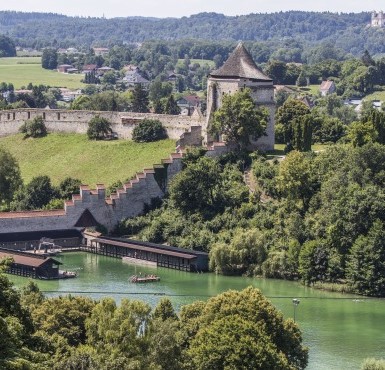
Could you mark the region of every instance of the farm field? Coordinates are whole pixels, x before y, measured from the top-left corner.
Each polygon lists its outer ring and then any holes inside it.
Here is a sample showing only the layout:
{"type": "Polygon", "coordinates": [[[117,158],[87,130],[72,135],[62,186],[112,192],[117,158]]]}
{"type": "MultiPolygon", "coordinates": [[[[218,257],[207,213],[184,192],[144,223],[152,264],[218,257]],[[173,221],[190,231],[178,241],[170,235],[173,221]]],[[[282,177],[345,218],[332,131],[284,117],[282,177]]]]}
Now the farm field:
{"type": "Polygon", "coordinates": [[[376,91],[371,94],[365,96],[364,99],[364,100],[368,101],[377,100],[381,101],[385,101],[385,90],[379,90],[377,91],[376,91]]]}
{"type": "Polygon", "coordinates": [[[0,58],[0,82],[12,83],[17,90],[24,86],[27,86],[30,82],[35,85],[43,84],[44,85],[48,85],[52,87],[66,87],[72,89],[80,88],[86,86],[79,81],[84,77],[79,74],[64,74],[56,71],[46,70],[41,67],[41,57],[13,57],[11,58],[0,58]]]}
{"type": "MultiPolygon", "coordinates": [[[[201,65],[202,66],[206,64],[207,64],[212,68],[216,67],[214,61],[206,59],[190,59],[190,63],[193,64],[197,63],[201,65]]],[[[183,65],[184,59],[178,59],[178,65],[183,65]]]]}
{"type": "Polygon", "coordinates": [[[153,164],[160,163],[161,158],[168,158],[175,148],[175,142],[171,140],[165,140],[152,143],[137,143],[126,140],[102,141],[89,141],[86,135],[76,134],[63,134],[53,133],[43,138],[24,140],[22,134],[0,138],[0,145],[9,150],[18,160],[22,176],[25,183],[29,182],[34,176],[43,175],[48,175],[55,185],[68,176],[80,179],[82,183],[94,187],[98,183],[104,183],[107,187],[118,180],[124,181],[145,168],[151,168],[153,164]]]}
{"type": "MultiPolygon", "coordinates": [[[[286,154],[284,152],[285,144],[275,144],[274,147],[274,151],[270,152],[269,153],[269,154],[274,155],[282,155],[286,154]]],[[[313,144],[312,147],[312,151],[322,151],[328,148],[329,146],[330,145],[320,144],[313,144]]]]}
{"type": "Polygon", "coordinates": [[[295,91],[296,91],[304,93],[311,94],[315,96],[319,96],[320,94],[320,85],[309,85],[305,87],[299,87],[295,85],[289,85],[287,86],[295,91]]]}

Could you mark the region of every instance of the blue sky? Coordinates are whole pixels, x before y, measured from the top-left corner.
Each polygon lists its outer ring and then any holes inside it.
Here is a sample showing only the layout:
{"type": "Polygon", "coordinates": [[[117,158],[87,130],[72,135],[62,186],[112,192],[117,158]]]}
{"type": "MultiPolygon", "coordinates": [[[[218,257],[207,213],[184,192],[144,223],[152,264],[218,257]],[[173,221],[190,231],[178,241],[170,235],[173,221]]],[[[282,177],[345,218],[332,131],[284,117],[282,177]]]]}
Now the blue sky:
{"type": "Polygon", "coordinates": [[[299,0],[190,0],[183,1],[179,0],[69,0],[62,1],[56,0],[20,0],[8,1],[2,0],[0,10],[35,11],[52,12],[70,15],[87,16],[95,16],[100,17],[104,15],[108,17],[145,16],[160,17],[178,17],[187,16],[201,12],[215,12],[230,15],[240,15],[252,13],[260,13],[293,10],[306,10],[340,12],[356,12],[378,10],[385,10],[385,2],[381,0],[299,0]]]}

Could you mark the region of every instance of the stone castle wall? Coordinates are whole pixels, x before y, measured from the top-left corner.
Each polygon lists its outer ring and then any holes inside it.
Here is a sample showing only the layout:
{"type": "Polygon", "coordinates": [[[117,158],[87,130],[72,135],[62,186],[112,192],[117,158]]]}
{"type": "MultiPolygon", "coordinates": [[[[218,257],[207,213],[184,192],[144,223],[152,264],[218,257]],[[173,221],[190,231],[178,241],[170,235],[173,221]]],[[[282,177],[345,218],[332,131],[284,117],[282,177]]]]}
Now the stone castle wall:
{"type": "Polygon", "coordinates": [[[42,116],[49,132],[79,133],[86,134],[88,127],[88,123],[94,116],[98,115],[105,118],[111,122],[113,132],[116,132],[119,138],[128,139],[132,139],[132,132],[136,124],[145,119],[156,119],[162,122],[168,134],[169,138],[177,140],[184,132],[188,132],[192,126],[200,126],[202,122],[201,118],[194,116],[167,115],[144,113],[120,112],[70,111],[72,110],[28,109],[20,109],[16,110],[10,110],[0,111],[0,136],[8,136],[18,133],[19,128],[25,121],[38,116],[42,116]]]}
{"type": "MultiPolygon", "coordinates": [[[[96,189],[92,190],[86,185],[80,186],[80,194],[72,195],[72,200],[65,202],[64,209],[48,211],[0,212],[0,233],[22,232],[48,230],[72,229],[77,227],[82,228],[78,223],[87,210],[99,224],[103,224],[110,232],[122,219],[138,216],[143,212],[145,205],[150,205],[153,198],[163,198],[169,184],[173,177],[182,170],[182,163],[183,153],[172,153],[169,158],[162,160],[160,164],[136,174],[136,176],[115,193],[106,198],[104,185],[97,185],[96,189]]],[[[222,142],[208,148],[207,155],[212,157],[226,153],[228,149],[222,142]]]]}

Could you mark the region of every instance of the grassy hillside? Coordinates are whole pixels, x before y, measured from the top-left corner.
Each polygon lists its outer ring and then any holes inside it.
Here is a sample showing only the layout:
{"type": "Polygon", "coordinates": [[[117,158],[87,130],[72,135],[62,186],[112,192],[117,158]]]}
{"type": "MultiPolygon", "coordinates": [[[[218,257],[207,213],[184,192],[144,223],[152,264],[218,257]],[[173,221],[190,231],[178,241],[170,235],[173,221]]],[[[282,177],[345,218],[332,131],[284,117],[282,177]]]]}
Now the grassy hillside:
{"type": "Polygon", "coordinates": [[[16,135],[0,139],[0,146],[6,147],[18,160],[24,181],[28,182],[36,175],[49,175],[55,185],[68,176],[81,179],[83,183],[94,187],[96,183],[103,183],[107,186],[118,180],[124,180],[145,168],[151,167],[154,163],[160,163],[161,158],[166,158],[174,151],[175,143],[172,139],[153,143],[135,143],[127,140],[105,141],[89,141],[85,135],[75,134],[50,134],[46,138],[32,139],[23,140],[23,135],[16,135]]]}
{"type": "Polygon", "coordinates": [[[85,85],[79,81],[84,77],[79,74],[65,74],[54,71],[43,69],[41,66],[41,57],[14,57],[12,58],[0,58],[0,82],[13,83],[16,89],[26,86],[31,82],[35,85],[41,84],[56,87],[79,88],[85,85]]]}
{"type": "MultiPolygon", "coordinates": [[[[202,66],[206,64],[210,66],[208,67],[214,68],[215,66],[215,65],[214,61],[207,59],[190,59],[190,63],[193,64],[197,63],[201,65],[199,66],[202,66]]],[[[184,59],[178,59],[178,65],[183,65],[184,61],[184,59]]]]}

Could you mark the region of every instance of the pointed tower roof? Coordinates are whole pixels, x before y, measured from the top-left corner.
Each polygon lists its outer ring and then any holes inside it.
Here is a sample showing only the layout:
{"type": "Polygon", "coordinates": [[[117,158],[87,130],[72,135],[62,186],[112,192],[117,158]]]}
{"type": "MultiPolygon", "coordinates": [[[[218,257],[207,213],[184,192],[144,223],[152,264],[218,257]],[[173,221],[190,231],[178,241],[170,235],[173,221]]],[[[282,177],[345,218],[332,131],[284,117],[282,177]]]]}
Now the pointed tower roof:
{"type": "Polygon", "coordinates": [[[211,77],[238,78],[243,78],[256,80],[261,81],[272,81],[272,79],[263,73],[257,66],[253,60],[251,56],[241,41],[232,53],[222,67],[210,73],[211,77]]]}

